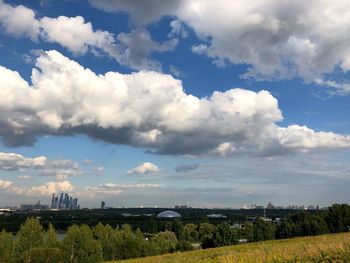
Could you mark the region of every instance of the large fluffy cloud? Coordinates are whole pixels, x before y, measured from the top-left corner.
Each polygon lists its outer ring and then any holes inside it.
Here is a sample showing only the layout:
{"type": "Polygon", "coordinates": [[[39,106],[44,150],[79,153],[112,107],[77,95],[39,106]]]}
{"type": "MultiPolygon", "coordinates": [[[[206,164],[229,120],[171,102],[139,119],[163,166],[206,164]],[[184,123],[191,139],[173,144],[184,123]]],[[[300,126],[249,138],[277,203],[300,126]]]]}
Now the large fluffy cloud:
{"type": "Polygon", "coordinates": [[[84,54],[89,51],[95,54],[105,54],[116,60],[120,64],[135,69],[161,70],[161,63],[148,57],[155,52],[166,52],[174,49],[177,44],[177,39],[175,38],[159,43],[154,40],[145,28],[139,28],[129,33],[121,33],[116,36],[108,31],[95,30],[90,22],[88,22],[81,16],[72,17],[62,16],[55,18],[48,17],[36,18],[33,10],[22,6],[14,6],[7,4],[0,0],[0,28],[10,34],[18,37],[23,36],[29,37],[33,40],[41,39],[47,42],[57,43],[66,48],[75,54],[84,54]]]}
{"type": "Polygon", "coordinates": [[[29,37],[33,40],[37,40],[39,33],[39,21],[36,20],[34,11],[25,7],[21,5],[15,7],[9,6],[11,5],[4,4],[2,0],[0,0],[0,27],[8,33],[18,37],[21,36],[25,36],[29,37]]]}
{"type": "Polygon", "coordinates": [[[108,32],[99,30],[95,31],[94,30],[90,22],[85,22],[84,18],[80,16],[74,17],[60,16],[56,18],[43,17],[40,21],[40,25],[42,29],[42,36],[46,41],[51,42],[58,43],[75,53],[85,53],[89,47],[96,48],[106,48],[114,42],[113,34],[108,32]]]}
{"type": "Polygon", "coordinates": [[[335,148],[350,147],[350,137],[327,132],[317,132],[302,126],[278,127],[277,123],[283,118],[276,99],[267,91],[254,92],[242,89],[233,89],[222,92],[215,92],[209,98],[199,98],[184,92],[181,81],[169,75],[148,71],[129,74],[121,74],[117,72],[108,72],[103,75],[98,75],[55,51],[49,51],[39,57],[32,73],[32,85],[29,84],[15,71],[0,66],[0,135],[4,143],[8,145],[33,144],[38,136],[45,134],[72,134],[83,133],[95,138],[111,142],[144,147],[159,153],[176,154],[193,154],[216,153],[222,154],[242,152],[257,153],[261,154],[294,151],[302,151],[318,148],[335,148]]]}
{"type": "Polygon", "coordinates": [[[144,1],[108,0],[97,1],[89,0],[93,5],[106,11],[124,11],[130,13],[133,19],[145,24],[159,20],[163,16],[169,15],[175,16],[193,29],[202,41],[192,48],[195,52],[207,55],[217,64],[222,66],[226,63],[246,64],[250,67],[244,76],[262,79],[300,77],[307,81],[313,81],[338,68],[347,73],[350,68],[350,27],[350,7],[347,0],[337,0],[331,1],[323,0],[297,1],[289,0],[285,1],[271,0],[254,1],[198,0],[176,1],[148,0],[144,1]]]}

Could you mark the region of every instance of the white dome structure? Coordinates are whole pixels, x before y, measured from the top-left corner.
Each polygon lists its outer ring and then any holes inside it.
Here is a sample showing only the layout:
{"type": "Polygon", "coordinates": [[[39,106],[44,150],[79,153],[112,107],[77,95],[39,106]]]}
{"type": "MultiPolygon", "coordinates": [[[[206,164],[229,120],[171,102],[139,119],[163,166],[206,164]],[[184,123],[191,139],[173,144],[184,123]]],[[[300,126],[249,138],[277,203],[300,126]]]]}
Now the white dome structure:
{"type": "Polygon", "coordinates": [[[157,217],[158,218],[181,218],[181,215],[178,213],[174,211],[168,210],[166,211],[164,211],[158,214],[157,217]]]}

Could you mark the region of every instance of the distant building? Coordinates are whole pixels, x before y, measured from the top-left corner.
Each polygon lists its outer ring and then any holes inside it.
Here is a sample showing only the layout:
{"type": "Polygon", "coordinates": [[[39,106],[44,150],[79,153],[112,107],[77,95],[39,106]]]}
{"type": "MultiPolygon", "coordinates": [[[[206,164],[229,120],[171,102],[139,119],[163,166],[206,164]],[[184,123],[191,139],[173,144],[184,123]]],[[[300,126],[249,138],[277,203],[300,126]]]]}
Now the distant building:
{"type": "Polygon", "coordinates": [[[307,210],[316,210],[316,207],[313,205],[309,205],[308,207],[307,205],[307,210]]]}
{"type": "Polygon", "coordinates": [[[258,218],[266,222],[272,222],[272,219],[265,216],[264,217],[260,217],[258,218]]]}
{"type": "Polygon", "coordinates": [[[208,214],[207,217],[210,218],[226,218],[227,216],[223,214],[208,214]]]}
{"type": "Polygon", "coordinates": [[[175,205],[174,208],[177,209],[182,209],[193,208],[187,205],[189,204],[184,204],[186,205],[175,205]]]}
{"type": "Polygon", "coordinates": [[[57,197],[53,192],[51,203],[51,209],[70,210],[77,210],[79,209],[78,200],[77,198],[74,198],[68,195],[68,193],[63,193],[57,194],[57,197]]]}
{"type": "Polygon", "coordinates": [[[248,209],[247,205],[245,204],[243,204],[240,209],[244,210],[248,209]]]}
{"type": "Polygon", "coordinates": [[[178,213],[174,211],[166,210],[168,211],[164,211],[158,214],[157,217],[158,218],[169,218],[167,219],[176,218],[181,218],[181,215],[178,213]]]}
{"type": "Polygon", "coordinates": [[[53,193],[52,198],[51,204],[51,208],[54,207],[55,203],[55,193],[53,193]]]}
{"type": "Polygon", "coordinates": [[[273,204],[271,203],[273,202],[269,202],[266,207],[266,209],[274,209],[275,208],[273,204]]]}
{"type": "Polygon", "coordinates": [[[243,229],[243,226],[241,224],[237,223],[236,223],[231,226],[230,227],[230,228],[237,229],[243,229]]]}
{"type": "Polygon", "coordinates": [[[48,210],[49,208],[49,206],[48,205],[44,205],[40,204],[40,201],[39,201],[35,204],[21,204],[19,208],[20,211],[25,211],[42,210],[48,210]]]}
{"type": "Polygon", "coordinates": [[[250,207],[250,209],[264,209],[264,206],[259,205],[255,204],[252,204],[250,207]]]}
{"type": "Polygon", "coordinates": [[[102,201],[101,204],[101,209],[104,209],[105,207],[105,201],[102,201]]]}
{"type": "Polygon", "coordinates": [[[63,203],[64,193],[61,193],[60,196],[58,206],[57,208],[62,209],[63,207],[63,203]]]}

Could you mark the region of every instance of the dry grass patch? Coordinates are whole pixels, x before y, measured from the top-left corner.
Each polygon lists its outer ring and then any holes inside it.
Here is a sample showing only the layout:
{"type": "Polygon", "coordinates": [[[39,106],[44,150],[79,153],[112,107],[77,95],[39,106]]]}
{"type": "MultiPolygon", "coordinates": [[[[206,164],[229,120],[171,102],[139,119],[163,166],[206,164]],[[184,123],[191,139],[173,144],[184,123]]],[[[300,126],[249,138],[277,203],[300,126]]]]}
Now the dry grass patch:
{"type": "Polygon", "coordinates": [[[178,253],[121,261],[113,261],[113,262],[136,263],[194,263],[198,262],[207,263],[246,263],[269,262],[273,263],[286,262],[350,262],[350,233],[341,233],[339,234],[333,234],[311,237],[306,237],[290,239],[268,241],[210,249],[178,253]]]}

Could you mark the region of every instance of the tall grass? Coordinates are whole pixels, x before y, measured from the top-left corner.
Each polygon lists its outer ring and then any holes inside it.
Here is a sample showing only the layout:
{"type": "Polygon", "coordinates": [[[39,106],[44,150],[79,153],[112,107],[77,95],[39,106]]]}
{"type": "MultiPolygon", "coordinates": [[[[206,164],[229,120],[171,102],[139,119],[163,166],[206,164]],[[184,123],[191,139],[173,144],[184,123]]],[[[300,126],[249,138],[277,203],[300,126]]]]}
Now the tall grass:
{"type": "Polygon", "coordinates": [[[209,263],[231,263],[236,262],[241,263],[274,262],[272,263],[287,262],[293,263],[302,262],[350,262],[350,233],[342,233],[338,234],[334,234],[318,236],[260,242],[212,249],[192,251],[190,252],[170,254],[123,261],[117,262],[134,263],[194,263],[198,262],[209,263]]]}

